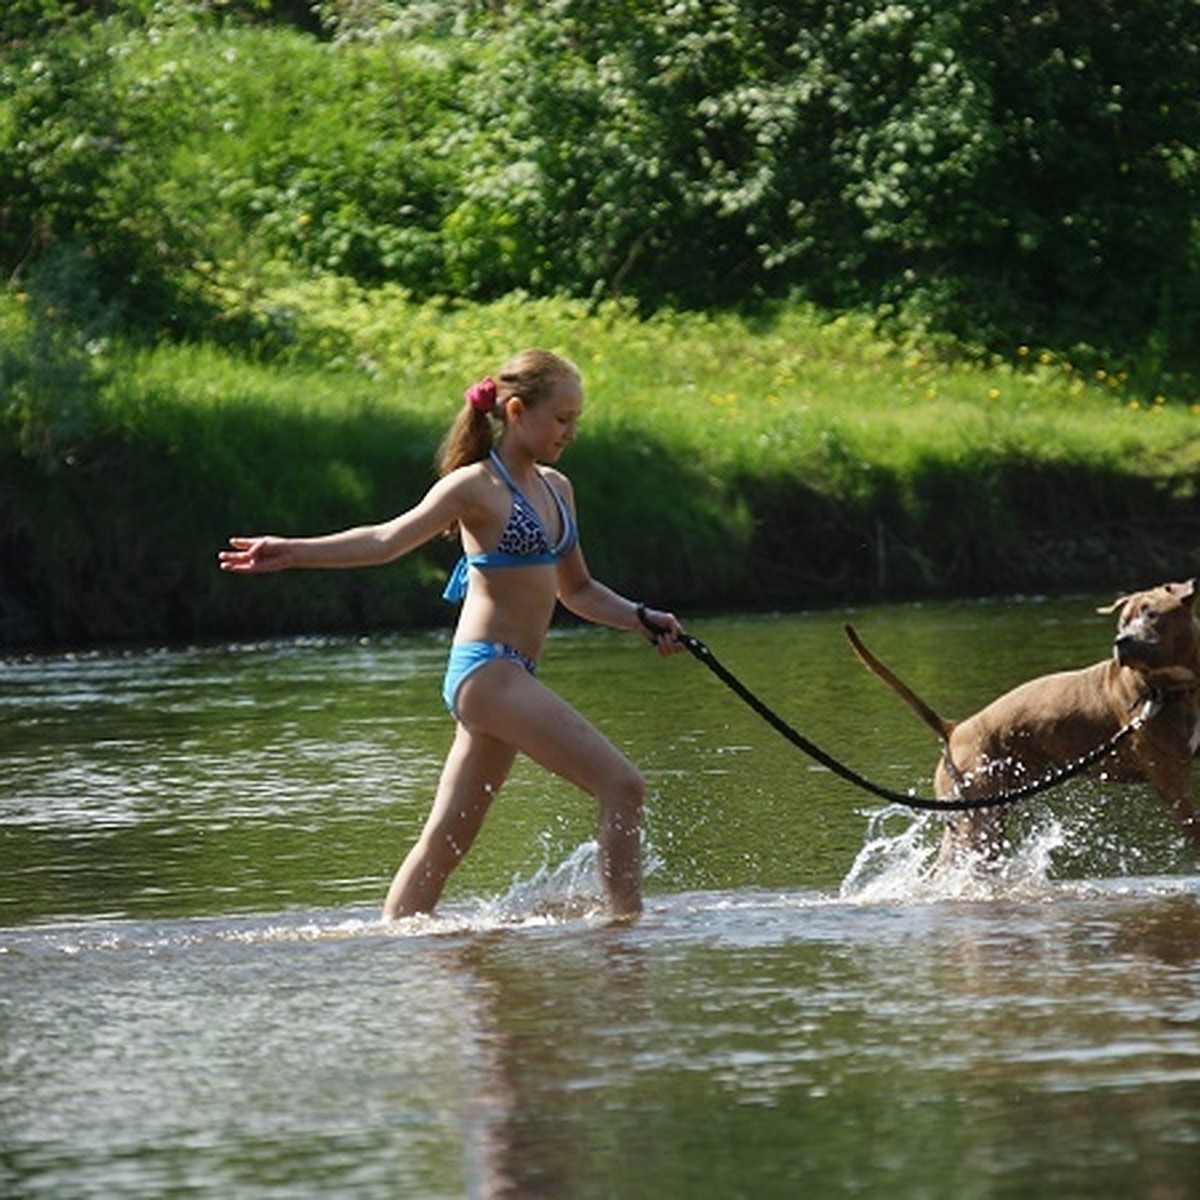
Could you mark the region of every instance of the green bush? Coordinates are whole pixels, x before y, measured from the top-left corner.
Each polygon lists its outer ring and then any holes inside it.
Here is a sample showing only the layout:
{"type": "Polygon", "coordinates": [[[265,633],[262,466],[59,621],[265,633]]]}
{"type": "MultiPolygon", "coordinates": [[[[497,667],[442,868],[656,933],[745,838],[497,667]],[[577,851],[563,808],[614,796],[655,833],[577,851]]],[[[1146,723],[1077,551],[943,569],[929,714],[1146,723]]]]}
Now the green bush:
{"type": "Polygon", "coordinates": [[[88,246],[106,294],[122,304],[126,327],[194,333],[232,328],[252,337],[260,332],[237,324],[243,302],[273,259],[375,282],[400,277],[417,290],[438,290],[445,278],[437,248],[443,191],[453,186],[437,163],[453,113],[452,62],[440,52],[382,44],[333,45],[285,28],[237,27],[167,4],[145,17],[133,6],[105,22],[65,20],[37,42],[20,42],[0,70],[0,189],[6,198],[0,253],[17,275],[46,247],[70,239],[88,246]]]}
{"type": "Polygon", "coordinates": [[[824,0],[799,7],[751,0],[671,5],[563,0],[553,4],[509,4],[496,37],[514,66],[488,73],[478,105],[508,119],[494,144],[493,178],[519,157],[527,167],[516,206],[541,255],[514,272],[510,284],[543,279],[575,293],[625,292],[648,304],[720,305],[793,290],[830,307],[874,307],[988,345],[1085,343],[1143,349],[1180,360],[1193,356],[1200,296],[1192,221],[1198,186],[1200,22],[1188,0],[1144,0],[1120,9],[1087,3],[914,0],[905,4],[824,0]]]}
{"type": "Polygon", "coordinates": [[[107,361],[108,341],[115,322],[110,307],[101,300],[90,256],[72,243],[59,243],[41,257],[29,271],[25,291],[17,294],[15,305],[4,307],[0,324],[0,444],[9,443],[18,453],[52,470],[72,461],[76,451],[98,433],[98,400],[108,375],[107,361]]]}
{"type": "Polygon", "coordinates": [[[127,327],[257,342],[271,353],[286,339],[286,323],[262,314],[258,300],[273,277],[323,272],[429,295],[488,300],[510,292],[631,299],[641,307],[735,307],[793,295],[1010,352],[1020,345],[1093,346],[1155,371],[1197,364],[1200,329],[1200,91],[1200,20],[1194,0],[1131,0],[1119,7],[1085,0],[812,0],[800,6],[764,0],[509,0],[508,4],[335,0],[307,9],[255,1],[111,0],[106,9],[74,11],[55,0],[18,0],[0,66],[0,265],[17,280],[48,247],[66,240],[87,248],[104,298],[120,302],[127,327]]]}

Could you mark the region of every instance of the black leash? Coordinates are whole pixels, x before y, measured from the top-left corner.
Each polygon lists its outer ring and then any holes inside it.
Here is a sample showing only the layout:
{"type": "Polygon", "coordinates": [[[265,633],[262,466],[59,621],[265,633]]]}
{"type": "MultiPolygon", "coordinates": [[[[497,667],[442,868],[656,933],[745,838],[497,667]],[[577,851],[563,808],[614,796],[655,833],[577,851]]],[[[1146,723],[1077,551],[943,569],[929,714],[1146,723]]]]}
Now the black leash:
{"type": "MultiPolygon", "coordinates": [[[[1017,788],[985,797],[938,800],[901,793],[872,782],[838,760],[805,737],[758,698],[719,661],[702,641],[687,633],[682,633],[677,640],[753,710],[796,747],[839,777],[864,791],[891,803],[922,811],[963,812],[1014,804],[1057,786],[1079,775],[1115,751],[1121,742],[1141,727],[1157,710],[1159,700],[1155,697],[1148,698],[1140,712],[1102,744],[1086,754],[1036,780],[1017,788]]],[[[670,634],[667,629],[650,620],[643,605],[638,605],[638,616],[654,641],[670,634]]]]}

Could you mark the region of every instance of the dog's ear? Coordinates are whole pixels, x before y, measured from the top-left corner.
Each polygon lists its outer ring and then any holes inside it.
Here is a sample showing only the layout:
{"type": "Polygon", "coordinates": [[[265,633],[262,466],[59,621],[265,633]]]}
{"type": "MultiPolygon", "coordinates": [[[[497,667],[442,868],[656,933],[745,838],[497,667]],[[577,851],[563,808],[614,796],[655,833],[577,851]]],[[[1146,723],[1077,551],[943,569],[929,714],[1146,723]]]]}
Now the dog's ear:
{"type": "Polygon", "coordinates": [[[1197,582],[1195,578],[1182,582],[1168,585],[1169,590],[1177,597],[1181,604],[1188,605],[1193,603],[1196,595],[1197,582]]]}
{"type": "Polygon", "coordinates": [[[1108,615],[1114,613],[1124,605],[1131,597],[1127,594],[1119,597],[1109,605],[1097,607],[1096,612],[1103,615],[1108,615]]]}

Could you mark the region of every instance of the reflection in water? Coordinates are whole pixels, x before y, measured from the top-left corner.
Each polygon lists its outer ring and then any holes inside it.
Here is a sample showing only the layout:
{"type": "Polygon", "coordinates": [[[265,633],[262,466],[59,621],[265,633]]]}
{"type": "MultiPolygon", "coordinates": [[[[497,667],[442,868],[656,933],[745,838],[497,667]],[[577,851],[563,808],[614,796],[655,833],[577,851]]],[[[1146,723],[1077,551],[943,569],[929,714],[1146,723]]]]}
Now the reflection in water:
{"type": "MultiPolygon", "coordinates": [[[[450,730],[436,699],[440,639],[319,640],[0,665],[0,1193],[23,1196],[553,1197],[602,1198],[873,1196],[965,1198],[1052,1194],[1182,1200],[1193,1195],[1200,1134],[1200,884],[1164,814],[1134,788],[1116,802],[1093,784],[1073,787],[1019,815],[1012,858],[989,877],[924,876],[939,830],[931,818],[875,809],[796,755],[685,658],[660,664],[632,640],[590,631],[557,634],[545,668],[644,768],[651,783],[649,907],[639,925],[614,929],[598,920],[592,814],[570,789],[518,770],[440,915],[383,927],[374,917],[383,886],[424,814],[450,730]]],[[[701,632],[724,661],[810,737],[890,786],[924,788],[936,753],[922,729],[848,659],[834,614],[719,622],[701,632]]],[[[879,612],[948,673],[913,681],[939,703],[1046,668],[1085,661],[1106,631],[1065,621],[1053,605],[879,612]],[[986,673],[968,649],[994,647],[986,673]]]]}
{"type": "MultiPolygon", "coordinates": [[[[615,1140],[633,1164],[646,1159],[640,1137],[634,1137],[637,1115],[629,1087],[629,1065],[637,1059],[639,1030],[644,1035],[653,1025],[645,979],[645,952],[620,928],[592,930],[575,940],[564,955],[561,943],[555,946],[552,977],[538,957],[525,954],[506,936],[484,935],[465,945],[461,958],[473,978],[473,1015],[480,1028],[473,1099],[478,1112],[470,1147],[475,1172],[471,1194],[486,1198],[598,1195],[596,1165],[615,1140]],[[561,1003],[565,991],[573,1002],[561,1003]],[[602,1098],[604,1111],[595,1110],[602,1098]]],[[[605,1195],[629,1194],[613,1163],[604,1163],[605,1195]]]]}
{"type": "Polygon", "coordinates": [[[1047,886],[1041,899],[856,905],[817,893],[691,892],[654,899],[643,923],[629,929],[537,914],[498,921],[469,908],[391,927],[340,914],[19,929],[1,936],[3,1060],[0,1112],[21,1194],[156,1195],[190,1183],[209,1194],[622,1197],[882,1194],[937,1196],[1036,1194],[1049,1177],[1088,1197],[1191,1196],[1200,1099],[1200,893],[1182,881],[1137,881],[1047,886]]]}

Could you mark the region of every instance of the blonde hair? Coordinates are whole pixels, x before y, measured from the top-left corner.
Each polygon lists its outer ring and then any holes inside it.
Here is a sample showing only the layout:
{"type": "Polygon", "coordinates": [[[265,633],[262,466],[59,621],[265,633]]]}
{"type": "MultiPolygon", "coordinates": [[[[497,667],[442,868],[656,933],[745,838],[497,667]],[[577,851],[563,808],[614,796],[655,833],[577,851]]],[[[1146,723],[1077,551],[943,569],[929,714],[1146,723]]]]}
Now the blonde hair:
{"type": "MultiPolygon", "coordinates": [[[[495,398],[489,411],[482,411],[468,398],[439,447],[436,458],[438,473],[443,476],[460,467],[486,458],[495,443],[497,433],[503,428],[505,405],[512,397],[519,397],[527,407],[534,407],[550,396],[564,381],[579,383],[581,373],[572,362],[552,352],[538,349],[526,349],[515,354],[502,365],[494,380],[495,398]]],[[[481,385],[477,385],[468,392],[475,392],[481,385]]]]}

